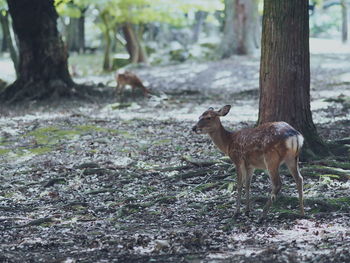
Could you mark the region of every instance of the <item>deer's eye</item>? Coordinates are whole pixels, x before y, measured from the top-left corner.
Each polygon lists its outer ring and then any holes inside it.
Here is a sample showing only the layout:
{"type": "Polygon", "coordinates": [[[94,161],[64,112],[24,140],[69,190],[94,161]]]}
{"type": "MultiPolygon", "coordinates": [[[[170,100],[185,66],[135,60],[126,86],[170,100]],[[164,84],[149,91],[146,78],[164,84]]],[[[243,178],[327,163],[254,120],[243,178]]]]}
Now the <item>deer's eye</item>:
{"type": "Polygon", "coordinates": [[[213,118],[209,117],[205,119],[210,120],[213,118]]]}

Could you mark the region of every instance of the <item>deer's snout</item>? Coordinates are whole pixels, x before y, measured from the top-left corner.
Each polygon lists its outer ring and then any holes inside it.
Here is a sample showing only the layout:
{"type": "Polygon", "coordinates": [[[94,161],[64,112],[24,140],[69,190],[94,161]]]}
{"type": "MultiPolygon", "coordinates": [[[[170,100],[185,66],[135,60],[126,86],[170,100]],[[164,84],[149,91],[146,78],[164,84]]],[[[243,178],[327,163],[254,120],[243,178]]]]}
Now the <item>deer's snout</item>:
{"type": "Polygon", "coordinates": [[[197,132],[197,125],[196,125],[192,127],[192,131],[195,132],[197,132]]]}

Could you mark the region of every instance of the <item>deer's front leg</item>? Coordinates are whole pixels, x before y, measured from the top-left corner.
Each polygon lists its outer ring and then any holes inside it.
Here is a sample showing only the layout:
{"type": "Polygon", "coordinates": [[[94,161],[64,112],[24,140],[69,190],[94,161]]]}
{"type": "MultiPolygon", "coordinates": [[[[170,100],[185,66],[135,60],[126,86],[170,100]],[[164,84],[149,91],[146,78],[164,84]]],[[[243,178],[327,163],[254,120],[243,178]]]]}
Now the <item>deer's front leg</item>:
{"type": "Polygon", "coordinates": [[[246,207],[245,214],[248,215],[249,215],[250,211],[250,188],[252,177],[254,172],[254,168],[250,167],[248,169],[247,167],[245,178],[245,185],[246,203],[246,207]]]}
{"type": "Polygon", "coordinates": [[[238,216],[240,213],[241,197],[242,193],[243,179],[243,175],[244,171],[243,167],[239,166],[236,166],[237,174],[237,194],[236,205],[235,216],[238,216]]]}

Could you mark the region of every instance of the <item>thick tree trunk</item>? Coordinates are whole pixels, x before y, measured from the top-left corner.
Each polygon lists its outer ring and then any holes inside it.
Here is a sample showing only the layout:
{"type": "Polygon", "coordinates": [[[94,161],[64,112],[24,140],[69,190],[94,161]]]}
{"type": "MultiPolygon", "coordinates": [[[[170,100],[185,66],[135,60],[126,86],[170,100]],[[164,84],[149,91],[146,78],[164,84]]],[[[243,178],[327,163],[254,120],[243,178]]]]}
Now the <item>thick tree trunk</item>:
{"type": "Polygon", "coordinates": [[[19,65],[18,58],[18,52],[15,47],[14,43],[11,36],[10,29],[9,15],[7,11],[2,11],[4,12],[0,12],[0,20],[1,22],[4,39],[6,43],[6,47],[8,47],[12,61],[13,62],[16,73],[17,77],[18,75],[18,63],[19,65]]]}
{"type": "Polygon", "coordinates": [[[310,107],[310,65],[309,42],[309,30],[308,1],[303,0],[285,1],[280,1],[264,0],[264,7],[262,41],[260,76],[260,89],[259,124],[272,121],[285,121],[289,123],[303,134],[306,139],[306,143],[314,152],[321,153],[327,150],[317,134],[316,128],[313,122],[310,107]]]}
{"type": "Polygon", "coordinates": [[[347,42],[348,38],[348,11],[347,4],[346,0],[341,0],[342,19],[342,42],[345,43],[347,42]]]}
{"type": "Polygon", "coordinates": [[[257,37],[257,30],[259,30],[258,9],[258,0],[225,0],[225,15],[224,36],[220,48],[219,52],[222,58],[228,57],[234,54],[245,55],[249,55],[254,53],[257,47],[256,43],[257,37]]]}
{"type": "Polygon", "coordinates": [[[14,31],[18,38],[19,48],[19,74],[17,80],[5,90],[1,97],[7,102],[11,102],[25,100],[35,100],[45,99],[52,97],[71,96],[75,85],[70,76],[68,71],[67,58],[67,51],[58,32],[56,21],[58,16],[54,7],[54,0],[7,0],[10,14],[12,17],[14,31]]]}

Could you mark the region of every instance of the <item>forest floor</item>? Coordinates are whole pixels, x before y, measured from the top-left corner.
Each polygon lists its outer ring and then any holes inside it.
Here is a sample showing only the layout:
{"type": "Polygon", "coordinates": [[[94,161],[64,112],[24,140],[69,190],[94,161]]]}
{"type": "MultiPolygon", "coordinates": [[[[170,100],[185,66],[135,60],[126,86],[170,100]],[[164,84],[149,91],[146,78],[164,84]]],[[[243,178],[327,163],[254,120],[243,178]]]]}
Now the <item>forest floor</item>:
{"type": "MultiPolygon", "coordinates": [[[[1,109],[0,125],[1,129],[0,152],[0,262],[318,262],[350,262],[350,141],[349,137],[350,117],[350,55],[336,54],[320,54],[312,56],[312,107],[314,120],[323,139],[343,146],[340,154],[331,157],[301,162],[301,172],[304,177],[306,217],[300,217],[295,183],[285,168],[281,169],[283,185],[282,192],[265,221],[261,225],[257,221],[270,189],[269,179],[265,171],[257,170],[252,183],[252,215],[234,218],[236,176],[235,169],[213,145],[208,136],[195,134],[191,130],[199,115],[210,106],[217,108],[232,103],[233,109],[223,120],[224,126],[234,129],[255,125],[258,108],[258,76],[259,62],[258,58],[238,57],[222,61],[202,63],[189,63],[159,67],[133,69],[157,96],[147,99],[125,95],[123,99],[112,97],[95,103],[61,102],[54,105],[34,105],[12,109],[1,109]]],[[[112,75],[101,80],[113,85],[112,75]]],[[[109,96],[113,94],[112,88],[107,88],[109,96]]]]}

